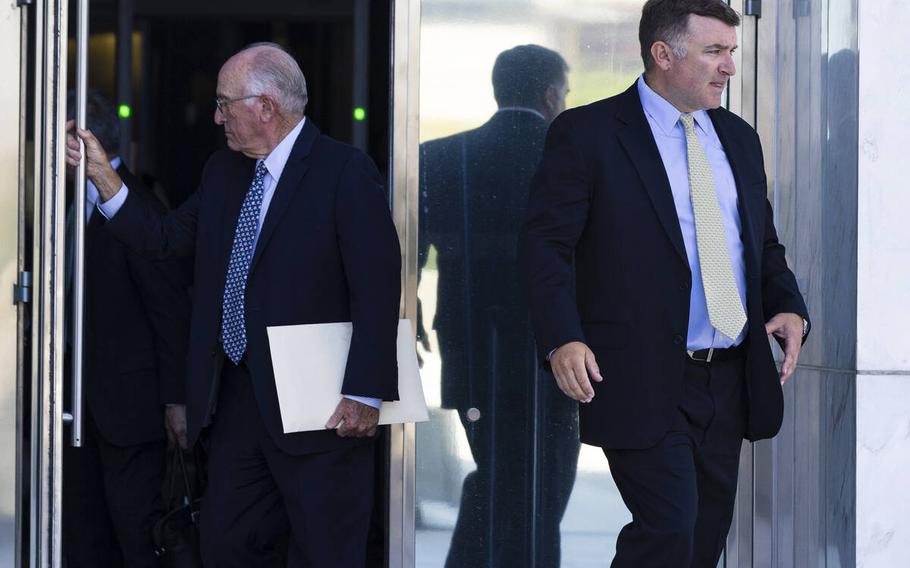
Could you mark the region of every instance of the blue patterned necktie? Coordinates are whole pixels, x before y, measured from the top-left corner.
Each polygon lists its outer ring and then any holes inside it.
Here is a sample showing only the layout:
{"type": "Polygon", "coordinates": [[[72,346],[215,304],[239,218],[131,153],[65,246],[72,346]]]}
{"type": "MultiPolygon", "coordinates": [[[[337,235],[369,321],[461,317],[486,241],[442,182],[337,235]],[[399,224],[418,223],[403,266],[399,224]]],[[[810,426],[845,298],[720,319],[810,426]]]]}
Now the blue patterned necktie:
{"type": "Polygon", "coordinates": [[[225,353],[234,364],[239,364],[246,349],[247,340],[245,326],[244,300],[246,283],[255,243],[264,191],[264,179],[267,172],[264,162],[260,161],[257,165],[253,179],[241,208],[235,232],[229,264],[223,298],[222,329],[222,341],[225,353]]]}

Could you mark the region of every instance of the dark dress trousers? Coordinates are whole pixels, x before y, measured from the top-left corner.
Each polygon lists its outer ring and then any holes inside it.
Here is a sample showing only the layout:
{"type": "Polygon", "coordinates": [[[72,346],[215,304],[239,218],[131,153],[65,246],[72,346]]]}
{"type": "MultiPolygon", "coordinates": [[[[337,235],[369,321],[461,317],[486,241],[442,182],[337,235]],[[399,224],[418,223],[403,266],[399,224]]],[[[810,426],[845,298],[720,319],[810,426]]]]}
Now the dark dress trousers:
{"type": "Polygon", "coordinates": [[[578,450],[576,406],[559,392],[550,376],[539,377],[534,344],[518,282],[516,248],[531,179],[540,159],[548,122],[532,111],[501,110],[479,128],[421,144],[420,266],[424,265],[430,244],[437,250],[438,282],[434,323],[442,364],[442,407],[458,410],[477,468],[465,477],[459,514],[446,565],[452,567],[515,566],[559,566],[559,525],[572,489],[578,450]],[[480,418],[472,422],[465,417],[471,407],[480,411],[480,418]],[[530,505],[538,501],[536,517],[530,505]]]}
{"type": "MultiPolygon", "coordinates": [[[[105,217],[95,209],[86,227],[85,250],[83,433],[83,448],[66,448],[64,456],[64,519],[65,553],[68,566],[124,566],[135,567],[158,566],[151,539],[151,528],[163,508],[161,493],[165,456],[164,404],[185,402],[185,365],[190,309],[187,274],[177,262],[152,261],[131,251],[104,228],[105,217]]],[[[164,206],[122,165],[117,171],[146,208],[163,214],[164,206]]]]}
{"type": "MultiPolygon", "coordinates": [[[[636,508],[651,490],[659,504],[656,518],[668,518],[680,530],[696,521],[685,517],[695,489],[695,473],[705,471],[705,465],[690,465],[702,452],[698,448],[685,454],[686,464],[667,463],[667,451],[655,452],[632,469],[631,479],[650,467],[668,474],[637,488],[620,480],[616,471],[627,468],[609,452],[680,446],[667,436],[680,431],[697,446],[713,439],[711,429],[730,408],[719,405],[718,380],[699,376],[699,386],[693,386],[686,351],[691,274],[667,175],[640,101],[636,84],[620,95],[562,113],[548,132],[543,159],[532,186],[527,217],[520,241],[520,265],[541,355],[571,341],[583,341],[593,350],[605,381],[593,384],[595,399],[580,407],[581,441],[607,449],[616,482],[633,515],[633,525],[642,520],[636,508]],[[673,490],[669,474],[674,468],[689,471],[691,483],[673,490]],[[695,419],[706,400],[706,420],[695,419]],[[662,515],[675,507],[679,515],[662,515]],[[654,487],[665,489],[667,494],[655,493],[654,487]],[[695,423],[698,433],[687,430],[695,423]]],[[[752,441],[775,436],[782,422],[783,400],[779,377],[763,325],[776,314],[790,311],[808,319],[807,310],[774,229],[759,138],[748,124],[723,108],[707,111],[727,155],[736,184],[745,258],[747,333],[734,380],[742,382],[742,396],[725,394],[735,408],[741,406],[742,436],[752,441]]],[[[621,534],[616,565],[688,566],[692,538],[680,549],[652,534],[635,545],[621,534]],[[649,547],[667,555],[664,561],[653,561],[645,552],[649,547]]],[[[725,514],[715,521],[714,535],[725,534],[729,524],[725,514]]],[[[734,463],[716,478],[737,477],[734,463]]],[[[729,366],[713,365],[708,374],[728,373],[729,366]]],[[[731,488],[716,500],[732,502],[731,488]]],[[[739,440],[732,451],[728,445],[720,453],[738,452],[739,440]]],[[[707,447],[705,456],[719,453],[707,447]]]]}
{"type": "Polygon", "coordinates": [[[192,322],[188,356],[187,405],[190,444],[210,425],[209,486],[203,508],[203,555],[208,566],[264,565],[290,522],[292,565],[355,566],[362,563],[372,499],[372,439],[339,437],[334,431],[283,434],[266,326],[353,321],[353,333],[342,393],[397,400],[396,336],[400,291],[400,250],[379,175],[371,160],[360,151],[324,136],[307,118],[292,150],[263,222],[249,270],[245,293],[246,355],[237,367],[225,358],[220,342],[223,293],[234,233],[242,203],[253,178],[255,161],[232,151],[218,151],[207,161],[198,190],[177,210],[163,217],[130,196],[109,223],[109,229],[136,249],[155,256],[195,255],[192,322]],[[327,496],[318,500],[302,498],[325,482],[327,496]],[[337,475],[339,464],[345,464],[351,475],[337,475]],[[277,504],[270,508],[256,507],[270,501],[277,504]]]}

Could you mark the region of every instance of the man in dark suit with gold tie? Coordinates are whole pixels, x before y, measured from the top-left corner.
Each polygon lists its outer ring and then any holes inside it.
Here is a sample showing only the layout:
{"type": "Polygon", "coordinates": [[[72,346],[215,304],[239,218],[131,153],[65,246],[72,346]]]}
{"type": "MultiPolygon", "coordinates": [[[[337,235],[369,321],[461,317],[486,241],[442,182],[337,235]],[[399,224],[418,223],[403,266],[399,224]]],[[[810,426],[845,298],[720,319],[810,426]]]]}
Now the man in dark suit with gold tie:
{"type": "Polygon", "coordinates": [[[715,567],[732,518],[742,438],[754,440],[775,436],[784,415],[781,385],[793,372],[808,325],[807,310],[774,229],[759,138],[747,123],[719,106],[728,80],[736,72],[731,53],[736,49],[739,17],[723,0],[648,0],[643,9],[639,34],[646,73],[624,93],[562,114],[550,127],[540,167],[532,184],[529,209],[520,244],[521,267],[540,348],[564,393],[580,403],[581,441],[602,447],[621,495],[632,514],[632,522],[621,529],[613,567],[715,567]],[[778,374],[767,335],[779,340],[786,356],[778,374]]]}

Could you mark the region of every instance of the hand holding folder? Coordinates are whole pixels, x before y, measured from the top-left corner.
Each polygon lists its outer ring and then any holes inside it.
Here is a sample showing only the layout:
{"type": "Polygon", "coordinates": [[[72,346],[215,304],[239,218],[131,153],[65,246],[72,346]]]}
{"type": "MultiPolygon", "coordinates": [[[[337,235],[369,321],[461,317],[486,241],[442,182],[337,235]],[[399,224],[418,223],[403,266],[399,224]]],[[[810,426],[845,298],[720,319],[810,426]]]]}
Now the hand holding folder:
{"type": "MultiPolygon", "coordinates": [[[[342,398],[341,390],[353,328],[350,322],[337,323],[273,326],[267,328],[276,385],[284,433],[322,430],[342,398]]],[[[399,401],[383,402],[380,411],[379,424],[427,421],[428,414],[417,363],[416,346],[409,319],[399,320],[397,348],[398,352],[399,401]]]]}

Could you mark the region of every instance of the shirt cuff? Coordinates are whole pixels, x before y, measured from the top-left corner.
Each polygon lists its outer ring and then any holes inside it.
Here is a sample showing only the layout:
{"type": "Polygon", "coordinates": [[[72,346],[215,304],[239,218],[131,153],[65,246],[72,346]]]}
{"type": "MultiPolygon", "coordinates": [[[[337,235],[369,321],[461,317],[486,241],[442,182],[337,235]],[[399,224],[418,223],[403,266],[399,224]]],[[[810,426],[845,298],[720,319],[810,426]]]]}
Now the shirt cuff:
{"type": "Polygon", "coordinates": [[[368,397],[364,397],[348,395],[342,395],[347,399],[367,405],[373,408],[380,408],[382,400],[378,398],[368,397]]]}
{"type": "Polygon", "coordinates": [[[98,209],[106,219],[110,220],[120,209],[125,202],[128,196],[128,189],[125,184],[122,183],[121,187],[115,195],[106,202],[97,204],[98,209]]]}

